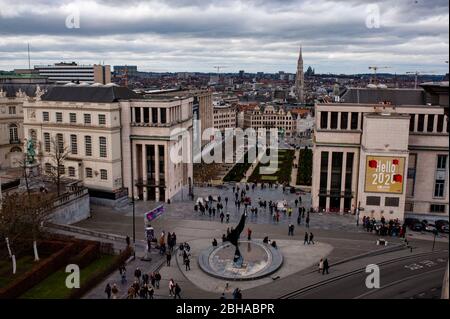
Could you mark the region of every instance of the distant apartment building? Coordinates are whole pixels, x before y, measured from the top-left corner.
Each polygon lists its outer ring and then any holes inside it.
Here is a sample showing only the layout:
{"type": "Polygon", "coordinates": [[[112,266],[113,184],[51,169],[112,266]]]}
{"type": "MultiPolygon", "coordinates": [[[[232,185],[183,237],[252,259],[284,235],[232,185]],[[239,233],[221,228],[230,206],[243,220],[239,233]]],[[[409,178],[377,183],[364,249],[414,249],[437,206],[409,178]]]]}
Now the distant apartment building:
{"type": "Polygon", "coordinates": [[[111,83],[111,69],[109,65],[80,65],[74,62],[68,63],[61,62],[53,65],[38,65],[34,66],[35,71],[41,76],[47,77],[49,81],[57,83],[70,83],[68,82],[80,83],[84,82],[90,84],[96,83],[105,84],[111,83]]]}
{"type": "Polygon", "coordinates": [[[288,136],[292,136],[295,131],[296,127],[295,120],[290,111],[286,111],[282,108],[276,108],[271,105],[267,105],[263,107],[257,106],[253,109],[244,111],[244,128],[252,128],[256,130],[260,128],[269,129],[277,128],[279,132],[288,136]]]}
{"type": "Polygon", "coordinates": [[[114,74],[119,75],[123,75],[128,74],[126,75],[132,76],[137,74],[138,70],[137,66],[133,65],[115,65],[113,68],[114,74]]]}
{"type": "Polygon", "coordinates": [[[341,103],[316,104],[312,193],[312,206],[319,211],[354,213],[357,207],[360,211],[360,218],[367,216],[379,219],[383,216],[388,220],[397,218],[402,221],[406,217],[431,220],[448,219],[449,213],[448,175],[449,169],[449,151],[448,116],[445,111],[448,107],[448,83],[433,85],[442,89],[437,93],[432,90],[428,93],[422,90],[382,89],[349,89],[341,98],[341,103]]]}
{"type": "Polygon", "coordinates": [[[24,102],[24,131],[26,138],[36,138],[39,161],[44,172],[50,170],[55,143],[67,148],[70,153],[61,169],[66,177],[81,181],[88,187],[93,200],[103,203],[113,203],[125,197],[134,195],[137,199],[163,201],[173,200],[183,188],[187,186],[188,174],[193,170],[182,165],[172,165],[169,155],[173,144],[179,143],[176,136],[171,135],[172,129],[182,125],[188,129],[190,124],[192,101],[188,98],[148,100],[132,91],[114,84],[85,86],[70,83],[63,86],[51,87],[44,96],[24,102]]]}
{"type": "Polygon", "coordinates": [[[224,104],[226,105],[215,105],[214,108],[214,128],[223,131],[228,128],[236,128],[237,126],[237,111],[235,106],[228,104],[224,104]]]}

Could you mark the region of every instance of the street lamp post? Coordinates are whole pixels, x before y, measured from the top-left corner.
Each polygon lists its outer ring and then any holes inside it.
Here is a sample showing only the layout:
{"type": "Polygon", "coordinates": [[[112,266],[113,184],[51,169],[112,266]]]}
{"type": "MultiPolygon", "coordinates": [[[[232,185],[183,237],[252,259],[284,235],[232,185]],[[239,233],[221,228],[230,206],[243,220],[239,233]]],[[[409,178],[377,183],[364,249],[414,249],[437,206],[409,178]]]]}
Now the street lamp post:
{"type": "Polygon", "coordinates": [[[434,236],[432,250],[433,252],[435,247],[436,236],[438,235],[438,231],[436,228],[433,232],[434,236]]]}

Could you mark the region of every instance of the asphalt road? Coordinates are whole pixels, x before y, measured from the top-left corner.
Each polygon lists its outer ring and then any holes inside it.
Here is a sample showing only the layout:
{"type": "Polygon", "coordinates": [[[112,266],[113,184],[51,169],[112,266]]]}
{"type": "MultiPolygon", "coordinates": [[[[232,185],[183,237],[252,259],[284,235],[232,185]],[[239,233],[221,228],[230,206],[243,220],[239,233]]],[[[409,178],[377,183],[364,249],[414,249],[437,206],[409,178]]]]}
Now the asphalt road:
{"type": "Polygon", "coordinates": [[[433,252],[435,253],[422,254],[408,258],[397,260],[386,261],[378,265],[380,270],[380,288],[370,289],[366,288],[366,279],[369,274],[364,271],[357,271],[346,274],[334,279],[327,280],[325,274],[324,281],[314,286],[300,291],[296,294],[291,295],[290,298],[299,299],[351,299],[355,298],[368,299],[419,298],[439,298],[443,280],[449,256],[448,251],[433,252]]]}

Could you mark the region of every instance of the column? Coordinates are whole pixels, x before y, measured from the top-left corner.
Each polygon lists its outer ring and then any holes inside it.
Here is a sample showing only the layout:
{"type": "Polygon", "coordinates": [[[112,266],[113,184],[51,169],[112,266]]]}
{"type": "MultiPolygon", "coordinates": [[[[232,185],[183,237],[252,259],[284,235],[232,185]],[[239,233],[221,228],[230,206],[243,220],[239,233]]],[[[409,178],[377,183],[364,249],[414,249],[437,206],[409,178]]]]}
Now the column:
{"type": "Polygon", "coordinates": [[[415,114],[414,123],[414,128],[413,132],[417,132],[418,130],[418,126],[419,114],[415,114]]]}
{"type": "Polygon", "coordinates": [[[425,133],[428,132],[428,114],[425,114],[424,119],[424,128],[423,132],[425,133]]]}
{"type": "Polygon", "coordinates": [[[433,129],[433,133],[437,133],[437,128],[438,118],[438,114],[435,114],[434,117],[433,129]]]}
{"type": "Polygon", "coordinates": [[[137,197],[138,195],[138,189],[136,185],[136,182],[138,178],[137,161],[137,145],[132,141],[131,149],[133,153],[133,161],[132,165],[133,173],[132,187],[134,188],[134,196],[137,197]]]}
{"type": "Polygon", "coordinates": [[[351,130],[351,120],[352,112],[349,111],[348,113],[347,124],[347,130],[351,130]]]}
{"type": "Polygon", "coordinates": [[[142,144],[142,159],[143,185],[144,185],[143,190],[143,200],[146,201],[148,200],[148,194],[147,187],[144,186],[148,184],[148,176],[147,169],[148,171],[147,164],[147,148],[146,144],[142,144]]]}
{"type": "Polygon", "coordinates": [[[144,121],[144,111],[143,107],[141,107],[139,108],[140,112],[140,123],[143,123],[144,121]]]}
{"type": "Polygon", "coordinates": [[[157,109],[157,122],[158,124],[161,123],[161,114],[159,106],[157,109]]]}
{"type": "Polygon", "coordinates": [[[131,109],[131,122],[134,123],[135,121],[135,108],[133,107],[129,108],[131,109]]]}
{"type": "MultiPolygon", "coordinates": [[[[154,145],[155,151],[155,185],[159,185],[159,180],[160,182],[159,175],[160,168],[159,165],[159,149],[157,144],[154,145]]],[[[159,189],[158,186],[155,190],[155,193],[156,201],[159,201],[160,199],[159,189]]]]}
{"type": "MultiPolygon", "coordinates": [[[[332,169],[332,165],[333,153],[335,153],[331,150],[329,150],[329,155],[327,173],[327,194],[330,190],[331,192],[331,179],[332,173],[331,175],[332,169]]],[[[327,196],[326,199],[326,211],[329,211],[330,209],[330,196],[327,196]]]]}
{"type": "Polygon", "coordinates": [[[362,130],[362,124],[363,118],[362,113],[359,112],[358,115],[358,129],[361,130],[362,130]]]}
{"type": "Polygon", "coordinates": [[[337,130],[341,130],[341,120],[342,112],[338,112],[337,125],[337,130]]]}
{"type": "MultiPolygon", "coordinates": [[[[346,168],[347,152],[343,152],[342,170],[341,177],[341,193],[344,193],[345,195],[345,188],[346,172],[346,168]]],[[[340,201],[340,211],[343,212],[344,212],[344,205],[345,197],[342,197],[340,201]]]]}
{"type": "Polygon", "coordinates": [[[329,130],[331,127],[331,112],[327,112],[327,129],[329,130]]]}

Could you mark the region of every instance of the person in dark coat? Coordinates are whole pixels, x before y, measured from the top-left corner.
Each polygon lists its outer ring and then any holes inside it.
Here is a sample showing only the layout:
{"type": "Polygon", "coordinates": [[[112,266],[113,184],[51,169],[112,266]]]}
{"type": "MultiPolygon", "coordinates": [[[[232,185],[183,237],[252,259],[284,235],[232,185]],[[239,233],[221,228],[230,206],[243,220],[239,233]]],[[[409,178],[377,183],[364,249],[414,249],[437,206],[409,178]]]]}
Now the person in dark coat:
{"type": "Polygon", "coordinates": [[[109,283],[108,283],[105,288],[105,292],[107,296],[107,299],[111,299],[112,288],[111,287],[109,283]]]}
{"type": "Polygon", "coordinates": [[[181,290],[181,289],[179,285],[177,284],[179,283],[176,283],[174,289],[174,299],[176,299],[178,295],[179,300],[180,298],[181,300],[181,294],[180,296],[181,290]]]}
{"type": "Polygon", "coordinates": [[[329,264],[327,258],[325,258],[323,262],[323,269],[322,273],[324,276],[325,272],[328,274],[329,274],[329,264]]]}
{"type": "Polygon", "coordinates": [[[308,232],[305,232],[304,241],[304,245],[307,244],[309,244],[309,237],[308,232]]]}
{"type": "Polygon", "coordinates": [[[312,232],[310,232],[309,237],[309,243],[315,244],[313,240],[314,238],[314,236],[312,232]]]}

